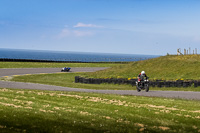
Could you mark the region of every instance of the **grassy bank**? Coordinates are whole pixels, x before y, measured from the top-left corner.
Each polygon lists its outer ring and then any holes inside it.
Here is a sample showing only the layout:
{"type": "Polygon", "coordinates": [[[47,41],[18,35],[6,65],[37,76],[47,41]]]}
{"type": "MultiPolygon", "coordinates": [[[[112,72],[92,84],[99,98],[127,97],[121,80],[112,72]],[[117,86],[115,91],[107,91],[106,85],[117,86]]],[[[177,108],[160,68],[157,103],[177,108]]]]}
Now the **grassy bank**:
{"type": "Polygon", "coordinates": [[[164,79],[168,80],[185,79],[195,79],[199,80],[200,78],[200,55],[185,55],[181,56],[172,55],[168,56],[164,56],[152,59],[142,61],[134,62],[124,65],[116,66],[112,68],[102,71],[87,74],[87,77],[101,78],[110,77],[117,77],[128,78],[137,77],[137,76],[142,70],[146,71],[147,75],[152,79],[164,79]]]}
{"type": "Polygon", "coordinates": [[[200,105],[199,101],[176,100],[172,99],[154,98],[128,96],[108,95],[102,94],[82,93],[53,91],[21,90],[0,88],[0,100],[1,98],[0,107],[0,130],[3,132],[181,132],[179,133],[188,132],[200,132],[200,111],[199,109],[200,105]]]}
{"type": "Polygon", "coordinates": [[[58,68],[67,67],[112,67],[118,65],[122,65],[119,63],[52,63],[54,62],[50,63],[34,62],[0,62],[0,68],[53,68],[60,67],[58,68]]]}

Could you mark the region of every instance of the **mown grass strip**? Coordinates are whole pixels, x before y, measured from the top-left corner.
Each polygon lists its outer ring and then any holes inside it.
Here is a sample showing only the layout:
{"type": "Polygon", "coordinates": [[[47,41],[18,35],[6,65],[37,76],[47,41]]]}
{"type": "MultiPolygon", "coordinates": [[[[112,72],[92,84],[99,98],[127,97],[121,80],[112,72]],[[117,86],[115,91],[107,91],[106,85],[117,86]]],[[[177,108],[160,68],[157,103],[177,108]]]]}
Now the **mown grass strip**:
{"type": "Polygon", "coordinates": [[[116,63],[50,63],[34,62],[0,62],[0,68],[53,68],[57,67],[61,68],[66,67],[111,67],[121,64],[119,65],[123,65],[124,64],[116,63]]]}
{"type": "Polygon", "coordinates": [[[0,88],[0,130],[3,132],[200,132],[200,102],[198,101],[179,100],[159,98],[154,98],[130,96],[109,95],[86,93],[52,91],[27,90],[12,89],[0,88]]]}

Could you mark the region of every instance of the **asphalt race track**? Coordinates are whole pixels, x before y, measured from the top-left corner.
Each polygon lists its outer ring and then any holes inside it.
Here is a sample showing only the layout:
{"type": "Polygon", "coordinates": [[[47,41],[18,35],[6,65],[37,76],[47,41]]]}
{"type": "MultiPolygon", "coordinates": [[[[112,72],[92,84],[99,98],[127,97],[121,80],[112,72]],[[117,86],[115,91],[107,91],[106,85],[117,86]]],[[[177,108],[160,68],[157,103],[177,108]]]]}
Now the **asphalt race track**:
{"type": "MultiPolygon", "coordinates": [[[[61,72],[61,68],[13,68],[9,69],[0,69],[0,77],[7,76],[17,75],[32,74],[48,73],[56,73],[61,72]]],[[[107,69],[106,67],[77,67],[75,68],[71,68],[70,72],[93,72],[95,71],[107,69]]]]}
{"type": "MultiPolygon", "coordinates": [[[[128,95],[142,96],[157,97],[174,98],[187,99],[200,100],[200,92],[182,91],[154,91],[144,92],[146,91],[137,92],[134,86],[133,90],[97,90],[87,89],[73,88],[56,86],[39,84],[31,83],[16,82],[6,81],[0,81],[0,87],[3,88],[7,88],[26,89],[35,89],[42,90],[61,91],[66,91],[85,92],[98,93],[109,94],[128,95]]],[[[60,72],[61,68],[23,68],[17,69],[19,68],[15,69],[0,69],[0,77],[16,75],[34,74],[47,73],[55,73],[60,72]]],[[[107,68],[100,67],[92,68],[87,68],[81,67],[79,68],[73,68],[72,67],[71,72],[92,72],[105,69],[107,68]]]]}

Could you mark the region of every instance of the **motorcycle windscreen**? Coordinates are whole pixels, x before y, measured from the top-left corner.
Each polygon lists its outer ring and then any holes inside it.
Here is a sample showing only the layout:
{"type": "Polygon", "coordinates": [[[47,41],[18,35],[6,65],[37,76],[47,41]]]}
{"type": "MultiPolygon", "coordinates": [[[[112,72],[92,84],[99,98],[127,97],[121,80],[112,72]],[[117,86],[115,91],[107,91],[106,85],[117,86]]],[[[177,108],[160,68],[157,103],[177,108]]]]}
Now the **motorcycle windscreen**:
{"type": "Polygon", "coordinates": [[[145,75],[140,75],[140,79],[143,80],[145,79],[145,75]]]}

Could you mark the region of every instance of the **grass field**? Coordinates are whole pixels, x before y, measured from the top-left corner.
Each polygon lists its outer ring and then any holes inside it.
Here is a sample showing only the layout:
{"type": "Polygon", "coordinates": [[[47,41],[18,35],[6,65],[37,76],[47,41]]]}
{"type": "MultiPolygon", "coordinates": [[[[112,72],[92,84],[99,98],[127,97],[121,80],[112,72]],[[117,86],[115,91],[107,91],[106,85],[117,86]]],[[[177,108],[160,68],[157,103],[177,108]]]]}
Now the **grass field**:
{"type": "Polygon", "coordinates": [[[129,96],[109,95],[103,94],[83,93],[52,91],[26,90],[0,88],[0,128],[1,132],[34,132],[56,132],[60,133],[71,132],[128,132],[165,132],[196,133],[200,132],[200,101],[192,101],[173,99],[156,98],[129,96]]]}
{"type": "MultiPolygon", "coordinates": [[[[134,132],[159,132],[200,133],[200,101],[148,97],[128,96],[87,93],[53,91],[26,90],[1,88],[0,88],[0,132],[7,132],[11,133],[20,132],[54,132],[58,133],[79,132],[134,132]]],[[[103,84],[97,85],[74,83],[74,76],[95,77],[116,77],[129,78],[136,77],[141,70],[139,69],[145,70],[150,78],[162,79],[175,79],[182,78],[199,79],[199,73],[200,57],[191,55],[193,56],[171,56],[161,57],[149,60],[122,64],[82,63],[63,64],[61,63],[17,63],[9,62],[6,63],[0,62],[1,68],[16,68],[61,67],[65,66],[74,67],[113,67],[110,69],[92,73],[63,73],[51,74],[29,75],[2,78],[2,80],[6,80],[37,83],[71,87],[79,88],[98,89],[127,90],[136,89],[129,85],[125,85],[103,84]]],[[[200,91],[200,88],[190,87],[192,88],[149,88],[152,90],[200,91]]]]}
{"type": "Polygon", "coordinates": [[[50,63],[34,62],[0,62],[0,68],[53,68],[60,67],[58,68],[69,67],[112,67],[118,65],[122,65],[124,64],[116,63],[50,63]]]}

